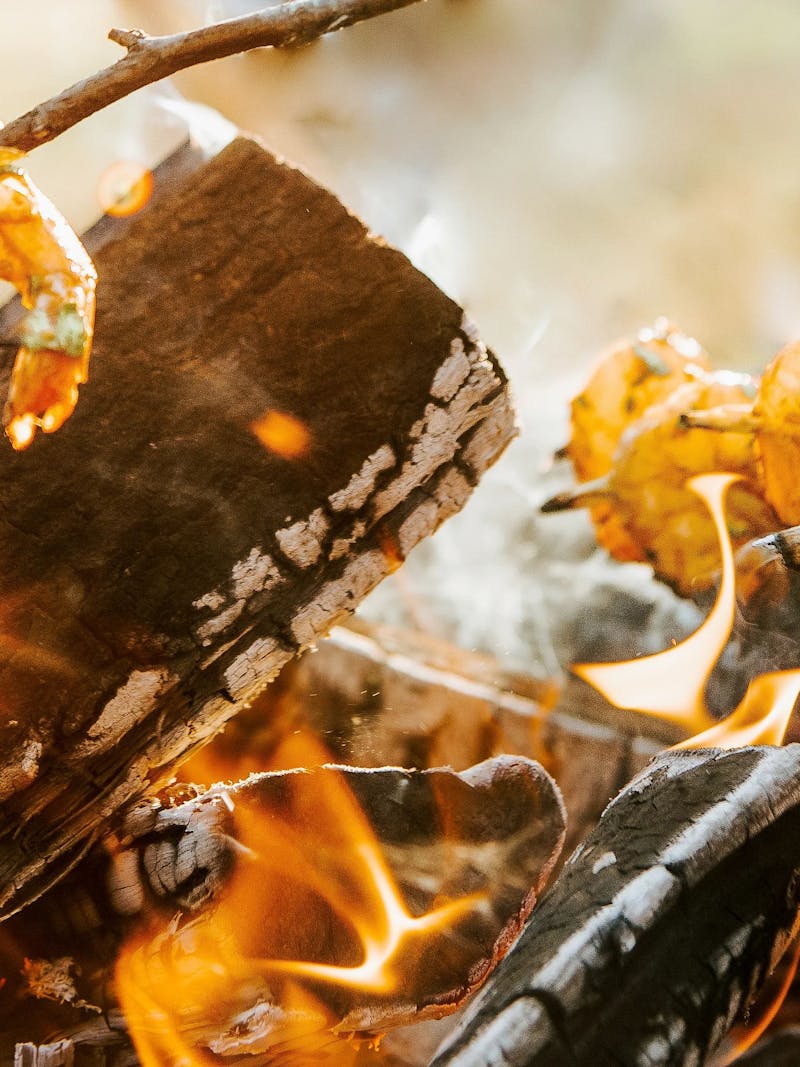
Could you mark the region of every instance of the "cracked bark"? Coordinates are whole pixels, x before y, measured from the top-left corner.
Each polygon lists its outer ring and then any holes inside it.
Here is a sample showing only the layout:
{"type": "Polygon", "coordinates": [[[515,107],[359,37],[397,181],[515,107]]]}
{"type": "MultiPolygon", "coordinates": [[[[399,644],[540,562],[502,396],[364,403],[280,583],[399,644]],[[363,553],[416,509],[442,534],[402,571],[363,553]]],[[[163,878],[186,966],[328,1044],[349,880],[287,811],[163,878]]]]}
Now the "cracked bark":
{"type": "Polygon", "coordinates": [[[780,957],[797,923],[800,862],[790,844],[800,829],[800,745],[780,748],[664,753],[611,803],[596,829],[570,859],[517,942],[435,1058],[432,1067],[590,1067],[669,1065],[688,1067],[704,1063],[780,957]]]}
{"type": "MultiPolygon", "coordinates": [[[[504,374],[457,307],[399,253],[374,240],[331,194],[242,136],[207,161],[188,148],[159,169],[154,197],[144,213],[120,222],[104,219],[87,238],[101,276],[92,378],[69,425],[21,454],[0,453],[0,599],[4,656],[0,672],[0,917],[25,905],[74,864],[126,804],[165,781],[179,763],[248,703],[297,650],[311,644],[354,606],[422,538],[462,505],[477,480],[514,434],[504,374]],[[264,446],[255,431],[269,412],[287,413],[302,424],[309,446],[292,460],[264,446]]],[[[17,314],[12,306],[0,322],[7,337],[17,314]]]]}

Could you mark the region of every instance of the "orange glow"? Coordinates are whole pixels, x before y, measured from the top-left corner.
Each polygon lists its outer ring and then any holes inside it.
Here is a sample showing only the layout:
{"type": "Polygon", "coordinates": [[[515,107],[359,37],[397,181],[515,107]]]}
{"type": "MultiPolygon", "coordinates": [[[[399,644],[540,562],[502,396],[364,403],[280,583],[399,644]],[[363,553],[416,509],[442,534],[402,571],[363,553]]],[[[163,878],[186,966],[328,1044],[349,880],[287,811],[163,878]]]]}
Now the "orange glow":
{"type": "MultiPolygon", "coordinates": [[[[405,899],[370,824],[343,778],[333,771],[315,775],[314,788],[303,788],[306,773],[290,773],[275,805],[268,808],[237,798],[233,812],[239,860],[226,890],[216,907],[181,925],[163,924],[135,937],[121,952],[116,971],[117,992],[143,1067],[177,1063],[200,1067],[219,1062],[220,1034],[236,1033],[240,1052],[306,1051],[332,1045],[334,1056],[325,1061],[339,1065],[353,1061],[355,1048],[343,1039],[356,1033],[368,1041],[392,1014],[394,999],[406,1004],[439,957],[437,949],[459,937],[459,923],[483,903],[485,893],[436,900],[419,914],[405,899]]],[[[326,758],[321,748],[311,755],[306,744],[303,763],[326,758]]],[[[435,1005],[436,1017],[454,1010],[456,1003],[435,1005]]]]}
{"type": "Polygon", "coordinates": [[[778,991],[761,1018],[754,1024],[748,1027],[735,1044],[732,1050],[718,1062],[717,1067],[727,1067],[733,1063],[759,1040],[775,1018],[784,1002],[790,990],[800,964],[800,939],[795,945],[785,976],[778,991]]]}
{"type": "Polygon", "coordinates": [[[764,674],[752,679],[745,695],[736,710],[723,721],[675,746],[677,748],[693,748],[712,747],[731,748],[755,745],[778,745],[782,744],[795,704],[800,693],[800,670],[789,670],[764,674]]]}
{"type": "Polygon", "coordinates": [[[251,424],[250,429],[264,446],[268,450],[285,459],[299,459],[307,453],[311,445],[311,434],[305,423],[293,415],[271,409],[260,419],[251,424]]]}
{"type": "Polygon", "coordinates": [[[130,161],[118,161],[109,166],[100,177],[97,190],[98,199],[103,210],[106,214],[116,217],[126,217],[136,213],[146,206],[151,197],[153,188],[153,176],[151,171],[138,162],[130,161]]]}
{"type": "Polygon", "coordinates": [[[738,479],[735,475],[715,473],[693,477],[687,484],[708,506],[718,534],[722,556],[722,576],[718,594],[711,612],[697,631],[675,646],[662,652],[619,663],[572,665],[572,671],[590,684],[615,706],[658,716],[678,723],[693,733],[715,724],[704,703],[704,689],[715,662],[724,647],[733,626],[735,607],[735,574],[732,548],[725,520],[724,503],[727,488],[738,479]]]}
{"type": "Polygon", "coordinates": [[[30,445],[38,427],[51,434],[71,415],[78,398],[78,386],[86,381],[94,326],[96,271],[85,249],[58,210],[46,199],[19,166],[20,153],[0,147],[0,277],[18,289],[22,305],[30,312],[21,323],[21,344],[16,355],[2,421],[14,449],[21,451],[30,445]]]}
{"type": "Polygon", "coordinates": [[[377,531],[377,534],[380,545],[381,551],[389,568],[389,573],[393,573],[401,567],[404,561],[404,557],[402,553],[397,539],[392,532],[386,526],[380,526],[377,531]]]}
{"type": "Polygon", "coordinates": [[[33,438],[35,433],[35,419],[30,414],[13,418],[6,427],[6,433],[9,438],[14,449],[18,451],[24,450],[29,445],[33,438]]]}

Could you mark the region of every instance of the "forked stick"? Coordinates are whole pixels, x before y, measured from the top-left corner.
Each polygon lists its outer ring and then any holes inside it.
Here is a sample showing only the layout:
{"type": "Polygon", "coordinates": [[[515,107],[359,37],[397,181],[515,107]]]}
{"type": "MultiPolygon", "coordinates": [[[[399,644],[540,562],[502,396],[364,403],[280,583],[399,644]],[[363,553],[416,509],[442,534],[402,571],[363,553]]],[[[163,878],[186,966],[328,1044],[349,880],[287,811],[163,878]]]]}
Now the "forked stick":
{"type": "Polygon", "coordinates": [[[13,147],[26,152],[48,142],[86,118],[138,89],[167,77],[185,68],[261,47],[286,47],[306,44],[325,34],[409,5],[420,0],[292,0],[255,13],[185,32],[162,36],[151,36],[139,30],[112,29],[107,37],[126,49],[126,55],[115,63],[78,82],[9,123],[0,130],[0,146],[13,147]]]}

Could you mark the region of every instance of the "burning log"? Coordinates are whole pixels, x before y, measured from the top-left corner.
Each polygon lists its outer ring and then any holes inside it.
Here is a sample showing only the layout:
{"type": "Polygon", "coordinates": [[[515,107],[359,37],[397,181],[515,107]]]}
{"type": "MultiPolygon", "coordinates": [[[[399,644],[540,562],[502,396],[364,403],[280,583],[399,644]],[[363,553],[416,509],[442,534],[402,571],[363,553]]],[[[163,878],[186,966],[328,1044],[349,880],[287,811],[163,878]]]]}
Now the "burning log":
{"type": "Polygon", "coordinates": [[[397,766],[466,768],[505,751],[538,760],[558,782],[567,811],[566,847],[570,852],[594,826],[611,797],[669,743],[681,739],[681,732],[652,718],[605,714],[605,721],[583,717],[594,693],[577,680],[561,688],[554,680],[508,671],[493,657],[465,650],[421,633],[356,618],[334,629],[315,651],[299,657],[285,668],[278,680],[186,766],[183,773],[204,782],[210,762],[214,775],[237,781],[255,768],[277,767],[274,753],[285,737],[300,729],[323,737],[335,761],[363,767],[397,766]]]}
{"type": "Polygon", "coordinates": [[[800,827],[800,747],[793,745],[783,749],[768,748],[664,753],[611,803],[596,830],[574,854],[514,947],[434,1060],[433,1067],[457,1067],[631,1064],[689,1065],[703,1063],[782,954],[797,925],[800,861],[791,845],[800,827]]]}
{"type": "Polygon", "coordinates": [[[461,507],[475,482],[515,433],[504,374],[457,307],[397,252],[374,240],[334,197],[248,139],[240,137],[207,162],[188,149],[160,169],[150,205],[135,218],[103,221],[87,241],[100,274],[93,376],[75,418],[22,455],[0,454],[3,693],[0,756],[0,912],[4,917],[36,897],[80,858],[124,805],[167,780],[178,762],[216,733],[300,649],[314,643],[441,521],[461,507]]]}
{"type": "MultiPolygon", "coordinates": [[[[374,1034],[408,1022],[449,1014],[484,978],[511,943],[538,896],[558,856],[564,836],[564,810],[554,783],[538,765],[518,757],[499,757],[462,772],[326,767],[256,775],[235,786],[220,785],[173,807],[147,803],[129,813],[124,829],[128,836],[111,861],[110,902],[119,912],[149,914],[149,924],[127,941],[117,968],[117,987],[144,1064],[171,1062],[179,1051],[199,1063],[211,1052],[223,1056],[322,1049],[351,1032],[374,1034]],[[175,909],[191,911],[176,924],[175,909]]],[[[98,946],[105,946],[107,972],[118,946],[109,945],[109,931],[125,926],[92,906],[74,907],[81,896],[97,898],[97,879],[90,865],[4,927],[36,952],[33,933],[38,927],[43,945],[73,954],[48,965],[69,1004],[78,1004],[73,970],[85,1004],[101,1002],[106,979],[97,969],[98,946]],[[64,926],[65,901],[74,917],[64,926]]],[[[96,1016],[83,1028],[74,1024],[81,1012],[61,1010],[66,1039],[100,1043],[96,1016]]],[[[30,1003],[11,982],[5,1003],[30,1003]]],[[[37,1037],[36,1011],[29,1011],[28,1037],[37,1037]]],[[[6,949],[4,974],[15,969],[6,949]]],[[[107,1030],[108,1044],[120,1037],[107,1030]]]]}

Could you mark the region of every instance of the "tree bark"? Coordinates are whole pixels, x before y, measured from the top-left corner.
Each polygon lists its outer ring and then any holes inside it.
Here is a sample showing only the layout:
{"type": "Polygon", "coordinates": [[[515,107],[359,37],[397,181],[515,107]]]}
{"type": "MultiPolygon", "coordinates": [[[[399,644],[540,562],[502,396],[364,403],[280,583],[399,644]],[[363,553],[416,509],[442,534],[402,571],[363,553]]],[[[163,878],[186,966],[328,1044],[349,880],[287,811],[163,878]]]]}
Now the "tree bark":
{"type": "Polygon", "coordinates": [[[458,308],[400,254],[373,239],[333,196],[244,137],[207,162],[187,150],[161,170],[149,208],[131,220],[101,222],[88,241],[100,275],[93,375],[68,426],[22,453],[0,452],[0,593],[4,658],[0,674],[0,915],[6,916],[32,899],[75,863],[124,805],[168,779],[177,763],[217,732],[298,650],[314,643],[441,521],[461,507],[476,481],[515,433],[503,372],[458,308]]]}
{"type": "Polygon", "coordinates": [[[618,796],[584,844],[577,849],[512,950],[433,1061],[432,1067],[593,1067],[700,1064],[719,1043],[739,1010],[747,1006],[766,974],[778,960],[797,925],[800,862],[792,845],[800,828],[800,745],[784,748],[666,752],[618,796]]]}

